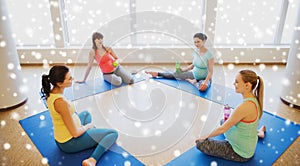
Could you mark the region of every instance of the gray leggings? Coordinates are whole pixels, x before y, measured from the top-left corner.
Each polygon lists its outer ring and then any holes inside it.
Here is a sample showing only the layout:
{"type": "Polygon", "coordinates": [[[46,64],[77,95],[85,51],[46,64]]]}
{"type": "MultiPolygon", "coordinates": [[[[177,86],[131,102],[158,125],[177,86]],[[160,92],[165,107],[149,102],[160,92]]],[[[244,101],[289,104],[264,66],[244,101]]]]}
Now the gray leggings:
{"type": "MultiPolygon", "coordinates": [[[[168,72],[162,73],[158,72],[158,76],[159,76],[170,79],[178,79],[182,80],[191,79],[195,79],[193,73],[194,72],[189,71],[188,72],[176,73],[177,72],[171,73],[166,73],[168,72]]],[[[193,84],[198,90],[201,84],[204,80],[200,80],[200,81],[198,80],[197,82],[193,84]]],[[[210,87],[211,83],[211,79],[209,82],[208,80],[208,87],[210,87]]]]}
{"type": "Polygon", "coordinates": [[[110,83],[115,86],[118,86],[122,84],[122,82],[129,84],[135,83],[134,82],[132,75],[128,72],[121,66],[119,65],[113,73],[107,74],[103,74],[104,80],[110,83]]]}
{"type": "Polygon", "coordinates": [[[222,158],[228,160],[239,162],[245,162],[249,160],[251,158],[244,158],[239,155],[235,152],[234,151],[232,147],[227,140],[220,140],[208,139],[203,140],[205,141],[200,141],[196,143],[197,148],[205,154],[216,157],[222,158]]]}
{"type": "Polygon", "coordinates": [[[178,73],[175,72],[173,73],[163,72],[165,73],[158,72],[158,76],[159,76],[170,79],[179,79],[183,80],[188,79],[195,79],[193,73],[190,71],[186,72],[178,73]]]}

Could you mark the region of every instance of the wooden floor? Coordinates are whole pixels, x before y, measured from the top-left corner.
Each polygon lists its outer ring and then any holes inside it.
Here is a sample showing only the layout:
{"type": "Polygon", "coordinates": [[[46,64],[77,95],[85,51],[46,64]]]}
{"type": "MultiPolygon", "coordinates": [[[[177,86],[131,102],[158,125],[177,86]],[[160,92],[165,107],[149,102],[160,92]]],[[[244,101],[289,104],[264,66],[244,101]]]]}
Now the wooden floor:
{"type": "MultiPolygon", "coordinates": [[[[22,66],[22,70],[25,83],[28,88],[27,97],[28,95],[28,100],[26,104],[16,109],[8,111],[0,112],[0,124],[1,122],[0,132],[1,158],[1,165],[47,165],[41,155],[31,141],[19,124],[19,120],[33,115],[45,110],[43,105],[40,100],[38,92],[40,88],[40,78],[42,73],[48,73],[48,67],[38,66],[22,66]]],[[[265,85],[265,100],[264,102],[265,110],[272,113],[299,124],[300,122],[300,111],[282,103],[280,99],[280,96],[282,84],[282,80],[285,74],[285,65],[223,65],[225,66],[216,65],[214,77],[214,82],[222,83],[231,88],[237,71],[241,69],[250,69],[254,70],[264,79],[265,85]]],[[[300,165],[300,138],[298,138],[278,160],[273,165],[300,165]]],[[[156,70],[163,70],[167,68],[172,68],[173,66],[166,65],[166,68],[161,68],[158,66],[148,66],[130,65],[125,67],[129,70],[144,70],[150,68],[156,70]]],[[[85,69],[83,66],[74,66],[70,68],[76,80],[81,78],[85,69]]],[[[89,78],[91,78],[100,74],[96,66],[94,67],[92,73],[89,78]]],[[[162,165],[158,163],[147,163],[147,165],[162,165]]]]}

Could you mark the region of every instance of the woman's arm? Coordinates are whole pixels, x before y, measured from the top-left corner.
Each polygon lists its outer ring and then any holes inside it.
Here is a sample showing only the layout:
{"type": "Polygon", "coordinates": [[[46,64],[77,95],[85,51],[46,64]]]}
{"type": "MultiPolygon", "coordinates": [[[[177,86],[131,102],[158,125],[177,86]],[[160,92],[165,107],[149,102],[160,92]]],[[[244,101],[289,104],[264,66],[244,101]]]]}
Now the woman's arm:
{"type": "Polygon", "coordinates": [[[110,47],[105,48],[109,51],[116,61],[118,58],[117,56],[111,47],[110,47]]]}
{"type": "Polygon", "coordinates": [[[212,57],[208,62],[208,73],[205,79],[201,85],[200,84],[199,90],[204,91],[208,88],[208,83],[211,78],[212,78],[213,72],[214,60],[212,57]]]}
{"type": "Polygon", "coordinates": [[[213,72],[214,60],[215,59],[211,58],[208,63],[208,74],[204,82],[207,84],[207,82],[212,78],[213,72]]]}
{"type": "Polygon", "coordinates": [[[76,127],[74,120],[73,122],[73,120],[68,103],[62,98],[60,98],[55,100],[54,105],[55,110],[61,115],[64,122],[64,123],[72,136],[75,138],[81,136],[87,129],[92,128],[92,125],[90,124],[84,125],[86,126],[76,127]]]}
{"type": "Polygon", "coordinates": [[[89,59],[88,64],[84,77],[82,81],[75,81],[78,83],[84,83],[86,80],[90,72],[93,65],[93,61],[94,61],[95,54],[94,50],[91,50],[89,54],[89,59]]]}
{"type": "Polygon", "coordinates": [[[191,64],[185,68],[180,67],[182,68],[180,68],[182,72],[186,72],[193,69],[194,66],[195,65],[191,64]]]}
{"type": "Polygon", "coordinates": [[[197,140],[202,140],[216,136],[217,136],[226,132],[233,126],[236,125],[236,124],[247,116],[247,113],[246,114],[244,113],[248,111],[245,109],[247,108],[244,103],[239,106],[232,112],[230,117],[224,123],[224,124],[217,128],[207,135],[201,137],[197,140]]]}

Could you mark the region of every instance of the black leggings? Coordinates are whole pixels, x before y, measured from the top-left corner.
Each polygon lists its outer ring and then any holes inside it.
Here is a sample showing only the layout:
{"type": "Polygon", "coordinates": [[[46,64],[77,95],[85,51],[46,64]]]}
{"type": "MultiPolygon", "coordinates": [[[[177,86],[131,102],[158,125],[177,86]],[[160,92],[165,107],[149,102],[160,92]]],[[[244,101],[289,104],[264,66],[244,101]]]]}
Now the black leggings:
{"type": "Polygon", "coordinates": [[[244,158],[239,155],[235,152],[234,151],[232,147],[227,140],[220,140],[206,139],[203,141],[199,141],[196,143],[197,149],[208,155],[221,158],[228,160],[239,162],[245,162],[249,160],[251,158],[244,158]]]}

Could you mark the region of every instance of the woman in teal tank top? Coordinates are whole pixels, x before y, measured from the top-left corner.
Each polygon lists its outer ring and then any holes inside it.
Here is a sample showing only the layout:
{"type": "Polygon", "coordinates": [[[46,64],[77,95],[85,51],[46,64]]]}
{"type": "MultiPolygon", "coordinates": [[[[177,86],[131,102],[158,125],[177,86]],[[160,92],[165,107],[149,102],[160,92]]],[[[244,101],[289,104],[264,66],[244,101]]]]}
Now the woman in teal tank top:
{"type": "Polygon", "coordinates": [[[199,89],[201,91],[205,91],[210,87],[212,78],[213,72],[214,57],[210,50],[205,47],[205,42],[207,41],[207,37],[205,34],[201,33],[196,33],[193,37],[194,41],[194,45],[196,46],[195,52],[193,54],[193,60],[192,64],[191,64],[185,68],[181,67],[177,68],[176,66],[176,72],[172,73],[173,72],[160,72],[146,71],[146,73],[152,75],[150,76],[155,77],[159,76],[164,78],[185,80],[189,82],[199,89]]]}
{"type": "Polygon", "coordinates": [[[254,154],[256,148],[258,137],[264,137],[265,125],[260,130],[258,134],[257,130],[258,124],[263,112],[263,93],[264,87],[262,78],[260,77],[254,72],[250,70],[241,70],[237,75],[234,84],[236,93],[240,93],[243,97],[243,102],[232,112],[230,116],[222,125],[211,132],[210,134],[203,136],[196,140],[196,145],[199,150],[208,155],[218,157],[229,160],[240,162],[244,162],[249,160],[254,154]],[[215,140],[210,138],[221,134],[224,134],[226,138],[225,140],[215,140]]]}

